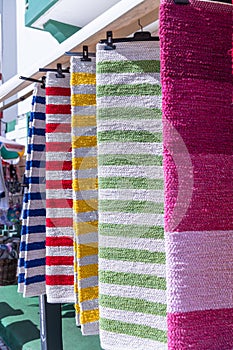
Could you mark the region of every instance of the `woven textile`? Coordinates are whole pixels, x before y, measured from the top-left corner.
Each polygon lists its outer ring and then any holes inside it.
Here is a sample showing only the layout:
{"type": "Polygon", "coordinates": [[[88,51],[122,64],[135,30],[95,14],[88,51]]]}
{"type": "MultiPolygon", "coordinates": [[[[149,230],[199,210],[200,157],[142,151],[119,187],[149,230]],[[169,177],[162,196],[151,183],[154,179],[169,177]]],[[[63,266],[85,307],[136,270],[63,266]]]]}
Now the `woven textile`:
{"type": "Polygon", "coordinates": [[[56,78],[56,73],[48,73],[46,80],[46,290],[48,302],[57,303],[74,302],[74,298],[73,239],[73,222],[72,199],[72,163],[71,140],[71,118],[70,95],[70,75],[66,74],[64,78],[56,78]]]}
{"type": "Polygon", "coordinates": [[[29,176],[31,164],[31,153],[32,147],[31,143],[32,133],[32,125],[34,114],[35,97],[36,93],[36,89],[34,89],[30,116],[29,123],[28,131],[27,146],[27,150],[25,167],[24,178],[24,184],[28,186],[24,190],[23,202],[21,219],[22,219],[21,237],[20,242],[20,250],[18,264],[18,292],[23,294],[24,290],[25,268],[24,264],[25,260],[26,235],[27,220],[28,208],[28,194],[29,180],[29,176]]]}
{"type": "Polygon", "coordinates": [[[189,5],[181,6],[175,5],[172,0],[164,0],[161,5],[160,20],[163,102],[164,134],[165,200],[165,220],[167,259],[168,325],[169,349],[178,350],[194,349],[196,350],[219,349],[229,350],[233,348],[233,311],[232,300],[233,278],[232,270],[233,224],[233,213],[232,209],[233,199],[233,125],[231,56],[230,52],[232,45],[232,6],[227,4],[191,0],[189,5]]]}
{"type": "Polygon", "coordinates": [[[99,248],[100,332],[101,344],[104,349],[166,349],[166,291],[165,268],[165,251],[163,221],[163,187],[161,97],[159,50],[157,42],[133,42],[131,43],[116,43],[116,50],[105,51],[103,43],[97,46],[97,124],[98,146],[99,216],[99,248]]]}
{"type": "Polygon", "coordinates": [[[71,62],[71,94],[72,116],[72,160],[73,202],[74,218],[75,240],[75,255],[77,259],[75,263],[76,287],[76,309],[78,314],[80,306],[80,318],[81,330],[84,335],[95,334],[99,333],[98,286],[98,241],[97,226],[98,222],[97,203],[97,146],[96,123],[96,63],[93,57],[91,62],[82,62],[78,57],[72,57],[71,62]]]}
{"type": "Polygon", "coordinates": [[[34,92],[33,101],[31,136],[31,158],[27,168],[30,168],[28,180],[29,186],[27,196],[28,203],[27,210],[26,228],[25,251],[24,266],[25,270],[24,283],[24,297],[37,296],[45,293],[45,89],[41,88],[40,84],[36,84],[34,92]]]}

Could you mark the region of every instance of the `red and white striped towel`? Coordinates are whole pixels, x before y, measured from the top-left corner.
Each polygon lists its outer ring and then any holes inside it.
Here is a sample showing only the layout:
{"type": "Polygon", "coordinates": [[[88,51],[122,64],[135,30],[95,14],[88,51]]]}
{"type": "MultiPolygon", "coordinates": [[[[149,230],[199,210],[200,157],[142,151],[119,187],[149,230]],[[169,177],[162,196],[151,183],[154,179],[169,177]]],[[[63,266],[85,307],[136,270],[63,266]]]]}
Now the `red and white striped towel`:
{"type": "Polygon", "coordinates": [[[72,199],[72,160],[71,137],[71,118],[70,95],[70,75],[66,74],[64,78],[57,78],[55,73],[47,73],[46,84],[46,290],[48,303],[59,303],[74,302],[74,289],[73,248],[73,222],[72,199]]]}

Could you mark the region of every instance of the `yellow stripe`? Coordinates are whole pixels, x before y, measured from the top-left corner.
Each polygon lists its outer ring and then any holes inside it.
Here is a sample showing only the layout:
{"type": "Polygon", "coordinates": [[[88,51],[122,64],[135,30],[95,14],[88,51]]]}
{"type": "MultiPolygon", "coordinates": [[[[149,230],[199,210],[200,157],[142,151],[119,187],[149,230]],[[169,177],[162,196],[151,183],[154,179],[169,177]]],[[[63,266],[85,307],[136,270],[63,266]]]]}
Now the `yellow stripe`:
{"type": "Polygon", "coordinates": [[[75,231],[78,235],[91,233],[92,232],[96,232],[98,229],[98,221],[92,221],[94,222],[89,221],[91,222],[74,222],[74,229],[75,231]]]}
{"type": "Polygon", "coordinates": [[[72,122],[71,126],[74,128],[75,127],[95,126],[96,126],[96,116],[94,115],[87,116],[79,115],[73,115],[72,118],[72,122]]]}
{"type": "Polygon", "coordinates": [[[84,157],[80,158],[72,158],[72,168],[75,170],[81,169],[79,170],[81,170],[93,168],[97,168],[97,157],[84,157]]]}
{"type": "Polygon", "coordinates": [[[74,261],[74,273],[77,273],[78,267],[77,263],[78,262],[74,261]]]}
{"type": "Polygon", "coordinates": [[[96,95],[94,94],[74,94],[72,95],[71,96],[71,106],[85,106],[96,105],[96,95]]]}
{"type": "Polygon", "coordinates": [[[85,288],[84,288],[79,291],[79,302],[84,302],[89,300],[98,299],[99,294],[99,290],[98,286],[93,287],[85,288]]]}
{"type": "Polygon", "coordinates": [[[89,199],[87,200],[74,200],[73,203],[73,209],[76,213],[80,213],[94,211],[98,209],[98,199],[89,199]]]}
{"type": "Polygon", "coordinates": [[[70,80],[71,85],[91,84],[94,85],[96,84],[96,74],[94,73],[87,73],[79,72],[75,72],[71,74],[71,82],[70,80]]]}
{"type": "Polygon", "coordinates": [[[82,312],[80,316],[80,323],[83,324],[94,322],[98,321],[99,319],[99,310],[95,309],[97,310],[87,310],[82,312]]]}
{"type": "Polygon", "coordinates": [[[98,264],[91,264],[93,265],[89,265],[81,266],[78,271],[78,279],[80,280],[86,278],[92,277],[94,276],[98,276],[98,264]]]}
{"type": "Polygon", "coordinates": [[[79,292],[79,290],[77,282],[75,282],[74,285],[74,291],[77,295],[79,292]]]}
{"type": "Polygon", "coordinates": [[[95,136],[73,136],[72,139],[72,148],[76,148],[91,147],[97,146],[97,137],[95,136]]]}
{"type": "Polygon", "coordinates": [[[77,314],[80,314],[80,309],[79,304],[75,304],[75,310],[77,314]]]}
{"type": "Polygon", "coordinates": [[[90,190],[94,190],[98,189],[98,179],[96,178],[84,178],[82,179],[74,179],[72,182],[72,187],[74,191],[81,191],[90,190]]]}
{"type": "MultiPolygon", "coordinates": [[[[77,258],[80,259],[84,257],[95,255],[99,254],[98,253],[98,244],[97,242],[93,242],[88,244],[82,245],[80,244],[77,249],[76,254],[77,252],[77,258]]],[[[78,267],[78,274],[79,272],[79,268],[81,268],[82,267],[78,267]]]]}

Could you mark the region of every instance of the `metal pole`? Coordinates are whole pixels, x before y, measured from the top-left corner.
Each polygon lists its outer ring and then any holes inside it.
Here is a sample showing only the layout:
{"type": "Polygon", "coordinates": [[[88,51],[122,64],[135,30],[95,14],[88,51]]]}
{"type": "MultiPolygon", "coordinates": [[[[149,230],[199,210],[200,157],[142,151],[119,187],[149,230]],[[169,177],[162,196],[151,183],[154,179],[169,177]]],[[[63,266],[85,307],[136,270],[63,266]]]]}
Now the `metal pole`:
{"type": "Polygon", "coordinates": [[[61,304],[53,304],[47,303],[46,295],[41,295],[43,296],[39,296],[40,320],[40,330],[41,346],[41,350],[63,350],[62,337],[62,327],[61,308],[61,304]]]}

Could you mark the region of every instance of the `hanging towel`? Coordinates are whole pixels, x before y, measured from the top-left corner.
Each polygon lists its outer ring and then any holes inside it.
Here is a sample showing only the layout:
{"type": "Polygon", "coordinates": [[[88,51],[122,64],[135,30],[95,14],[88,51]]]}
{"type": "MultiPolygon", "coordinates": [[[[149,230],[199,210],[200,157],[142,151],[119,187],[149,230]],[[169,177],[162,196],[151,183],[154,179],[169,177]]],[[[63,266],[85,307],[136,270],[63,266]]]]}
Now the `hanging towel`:
{"type": "Polygon", "coordinates": [[[120,349],[135,350],[166,349],[166,296],[164,231],[163,226],[163,184],[162,151],[161,90],[160,79],[160,55],[158,42],[132,42],[130,43],[116,43],[116,50],[106,51],[103,44],[97,45],[97,119],[98,153],[99,209],[99,247],[100,331],[101,345],[105,350],[120,349]]]}
{"type": "Polygon", "coordinates": [[[55,73],[48,73],[46,79],[46,290],[48,303],[59,303],[74,302],[74,271],[73,266],[74,262],[73,253],[73,221],[72,198],[72,160],[71,137],[71,118],[70,95],[70,75],[66,73],[64,78],[57,78],[55,73]]]}
{"type": "MultiPolygon", "coordinates": [[[[97,202],[98,198],[97,187],[97,146],[96,123],[96,61],[94,57],[91,62],[83,62],[77,57],[71,57],[71,94],[72,116],[72,137],[73,201],[74,218],[75,240],[75,254],[77,258],[75,262],[75,269],[77,282],[76,289],[76,308],[79,314],[79,305],[80,307],[80,322],[83,335],[99,334],[98,286],[98,235],[97,230],[98,221],[97,202]]],[[[77,324],[79,321],[79,317],[77,317],[77,324]]]]}
{"type": "Polygon", "coordinates": [[[167,263],[168,313],[168,343],[171,350],[183,350],[192,349],[199,350],[220,349],[229,350],[233,349],[233,306],[232,302],[233,276],[232,250],[233,246],[233,146],[232,67],[231,63],[232,31],[232,6],[228,4],[191,0],[188,5],[177,5],[171,0],[163,0],[160,13],[160,21],[163,103],[164,142],[165,204],[165,219],[167,263]]]}
{"type": "Polygon", "coordinates": [[[24,262],[25,273],[24,280],[24,297],[37,296],[45,293],[45,89],[41,88],[40,84],[36,84],[35,87],[33,99],[33,117],[31,132],[31,152],[29,178],[28,176],[29,187],[27,195],[28,199],[27,213],[26,230],[25,255],[24,262]]]}
{"type": "Polygon", "coordinates": [[[33,94],[31,109],[28,128],[27,146],[27,150],[25,168],[24,176],[23,181],[25,186],[24,191],[22,211],[21,219],[22,219],[21,235],[20,244],[20,248],[18,264],[18,293],[24,293],[25,270],[24,261],[25,263],[25,258],[26,236],[27,218],[28,210],[27,212],[28,206],[28,195],[29,179],[29,175],[31,164],[31,155],[32,147],[31,143],[32,133],[32,124],[34,115],[35,101],[36,89],[34,89],[33,94]]]}

